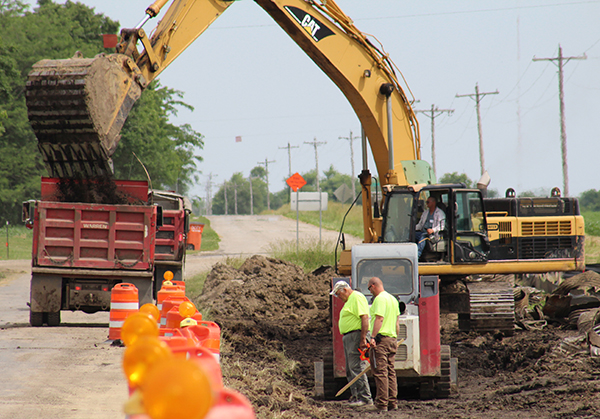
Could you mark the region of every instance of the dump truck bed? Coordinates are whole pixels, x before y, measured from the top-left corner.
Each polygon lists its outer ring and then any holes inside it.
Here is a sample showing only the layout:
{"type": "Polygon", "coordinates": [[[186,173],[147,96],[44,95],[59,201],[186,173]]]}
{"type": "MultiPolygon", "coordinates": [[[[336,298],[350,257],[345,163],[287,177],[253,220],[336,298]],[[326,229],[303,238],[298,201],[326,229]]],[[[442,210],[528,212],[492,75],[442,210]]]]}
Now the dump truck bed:
{"type": "Polygon", "coordinates": [[[36,219],[33,240],[33,267],[110,269],[141,271],[149,271],[153,269],[156,222],[156,208],[152,206],[91,204],[36,201],[36,219]]]}

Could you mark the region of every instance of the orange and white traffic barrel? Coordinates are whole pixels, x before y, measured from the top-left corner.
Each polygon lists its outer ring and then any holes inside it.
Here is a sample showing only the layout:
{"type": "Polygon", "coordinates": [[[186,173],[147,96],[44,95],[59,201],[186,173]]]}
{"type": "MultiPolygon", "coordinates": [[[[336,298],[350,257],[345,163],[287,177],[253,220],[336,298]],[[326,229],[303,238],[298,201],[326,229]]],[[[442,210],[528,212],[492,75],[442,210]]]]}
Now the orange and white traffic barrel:
{"type": "Polygon", "coordinates": [[[112,340],[120,339],[121,335],[121,328],[126,318],[139,310],[139,304],[138,289],[132,283],[121,283],[114,286],[111,292],[111,300],[109,322],[109,339],[112,340]]]}

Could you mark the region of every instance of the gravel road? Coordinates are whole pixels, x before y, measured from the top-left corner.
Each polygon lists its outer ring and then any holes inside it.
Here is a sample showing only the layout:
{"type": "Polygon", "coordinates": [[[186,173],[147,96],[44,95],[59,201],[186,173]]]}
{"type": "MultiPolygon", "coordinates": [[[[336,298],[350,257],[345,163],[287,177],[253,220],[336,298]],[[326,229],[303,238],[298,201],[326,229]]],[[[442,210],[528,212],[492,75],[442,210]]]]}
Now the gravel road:
{"type": "MultiPolygon", "coordinates": [[[[59,327],[29,327],[29,310],[27,304],[29,300],[30,260],[20,261],[0,261],[0,272],[4,277],[0,281],[0,368],[2,375],[0,386],[0,418],[17,419],[59,418],[64,419],[111,419],[123,417],[122,408],[127,396],[127,385],[121,369],[123,348],[111,346],[107,339],[109,312],[104,312],[91,315],[80,312],[61,312],[62,322],[59,327]]],[[[221,238],[219,251],[197,253],[188,257],[186,261],[186,277],[208,270],[217,262],[228,256],[248,256],[254,254],[266,254],[269,244],[283,240],[296,240],[296,221],[279,216],[210,216],[211,225],[221,238]]],[[[311,237],[319,238],[319,228],[300,223],[299,235],[301,240],[311,237]]],[[[322,230],[322,240],[335,240],[338,233],[322,230]]],[[[348,243],[359,241],[351,238],[348,243]]]]}

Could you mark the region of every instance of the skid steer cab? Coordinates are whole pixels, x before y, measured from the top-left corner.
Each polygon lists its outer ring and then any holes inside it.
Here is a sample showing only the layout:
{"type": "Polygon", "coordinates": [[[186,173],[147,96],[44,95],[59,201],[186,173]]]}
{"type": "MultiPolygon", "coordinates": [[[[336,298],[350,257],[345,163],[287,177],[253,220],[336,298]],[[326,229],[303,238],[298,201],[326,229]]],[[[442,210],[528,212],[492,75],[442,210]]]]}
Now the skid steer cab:
{"type": "MultiPolygon", "coordinates": [[[[450,395],[451,375],[451,359],[449,346],[441,346],[440,337],[438,276],[418,276],[418,265],[417,246],[413,243],[383,243],[379,244],[361,244],[352,246],[352,278],[340,278],[348,281],[352,289],[363,293],[371,305],[374,297],[367,288],[369,279],[376,276],[382,280],[385,290],[397,298],[400,310],[398,337],[399,344],[395,360],[395,366],[399,387],[416,387],[422,399],[446,398],[450,395]]],[[[339,315],[344,302],[332,296],[331,305],[333,346],[330,351],[326,353],[322,364],[316,363],[316,394],[322,394],[326,399],[333,398],[339,389],[347,382],[342,338],[338,327],[339,315]]],[[[340,279],[334,277],[332,285],[340,279]]]]}

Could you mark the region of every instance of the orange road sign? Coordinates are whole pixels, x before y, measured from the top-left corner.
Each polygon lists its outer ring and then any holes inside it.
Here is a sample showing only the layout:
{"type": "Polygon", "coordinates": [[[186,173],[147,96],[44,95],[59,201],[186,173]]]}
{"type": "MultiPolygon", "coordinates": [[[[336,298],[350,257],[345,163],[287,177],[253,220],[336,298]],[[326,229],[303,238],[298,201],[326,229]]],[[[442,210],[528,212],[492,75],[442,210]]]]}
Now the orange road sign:
{"type": "Polygon", "coordinates": [[[307,183],[303,177],[300,174],[296,173],[290,177],[286,180],[286,182],[291,188],[294,192],[303,187],[307,183]]]}

